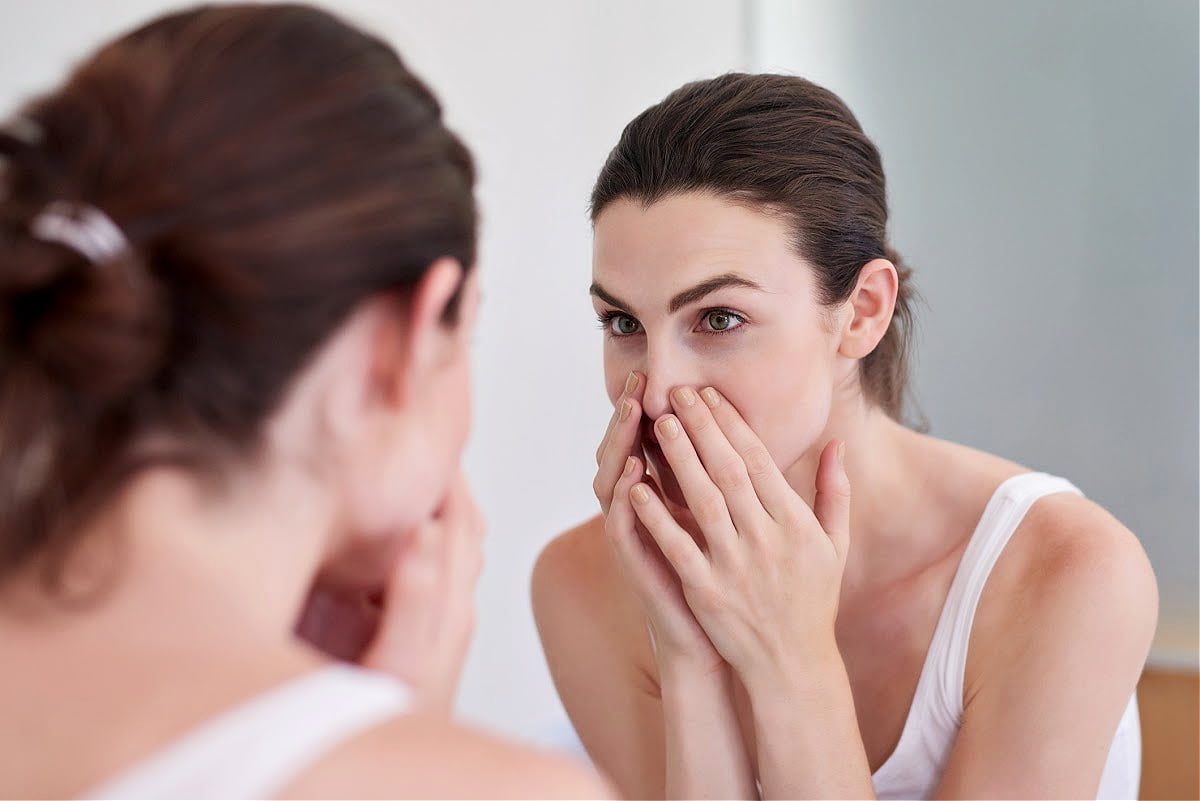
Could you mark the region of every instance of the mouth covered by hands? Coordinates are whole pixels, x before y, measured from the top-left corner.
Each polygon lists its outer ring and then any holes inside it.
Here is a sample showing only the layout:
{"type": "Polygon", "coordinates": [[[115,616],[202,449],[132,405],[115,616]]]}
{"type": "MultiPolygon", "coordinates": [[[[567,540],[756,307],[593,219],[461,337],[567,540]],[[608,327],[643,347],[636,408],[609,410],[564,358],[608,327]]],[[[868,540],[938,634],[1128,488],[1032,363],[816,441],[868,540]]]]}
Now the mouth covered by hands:
{"type": "Polygon", "coordinates": [[[658,481],[646,475],[640,435],[642,378],[634,374],[627,385],[597,455],[599,467],[594,487],[605,514],[605,528],[627,579],[641,599],[660,651],[664,641],[678,652],[726,662],[747,682],[777,681],[806,660],[836,649],[833,630],[848,547],[850,489],[843,461],[843,444],[831,441],[823,448],[816,476],[816,497],[811,508],[791,487],[761,441],[729,401],[713,388],[678,387],[670,394],[673,411],[654,420],[653,433],[667,471],[655,471],[685,505],[665,496],[658,481]]]}

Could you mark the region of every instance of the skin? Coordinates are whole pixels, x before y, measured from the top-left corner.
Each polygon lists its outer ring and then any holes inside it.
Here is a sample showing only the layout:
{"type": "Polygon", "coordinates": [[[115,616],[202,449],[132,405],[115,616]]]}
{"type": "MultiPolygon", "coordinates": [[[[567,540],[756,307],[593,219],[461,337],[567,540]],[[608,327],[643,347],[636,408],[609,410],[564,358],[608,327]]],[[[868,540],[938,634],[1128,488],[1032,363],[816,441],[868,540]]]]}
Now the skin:
{"type": "MultiPolygon", "coordinates": [[[[629,797],[755,797],[759,780],[764,797],[873,797],[871,778],[899,741],[933,630],[964,548],[996,486],[1027,469],[993,456],[915,433],[893,421],[861,392],[860,364],[886,333],[896,300],[896,269],[884,259],[864,264],[850,298],[832,308],[818,305],[814,270],[793,249],[780,219],[707,193],[668,196],[650,205],[618,199],[596,219],[593,296],[598,315],[606,319],[605,380],[615,413],[597,454],[596,492],[603,514],[552,541],[540,558],[533,577],[534,608],[550,667],[568,712],[591,755],[629,797]]],[[[1017,530],[987,582],[973,626],[965,674],[964,718],[936,797],[1094,797],[1113,733],[1137,682],[1155,626],[1157,599],[1153,574],[1136,538],[1097,505],[1072,494],[1039,499],[1017,530]]]]}
{"type": "Polygon", "coordinates": [[[479,567],[483,523],[457,468],[469,421],[469,339],[479,298],[475,282],[451,259],[435,262],[407,296],[369,299],[325,342],[266,425],[264,451],[253,463],[227,465],[220,487],[176,468],[151,468],[140,473],[88,523],[64,577],[75,590],[104,587],[84,605],[64,605],[46,595],[34,566],[0,588],[0,704],[6,712],[0,736],[0,793],[7,797],[76,797],[231,706],[341,656],[393,674],[413,687],[416,709],[343,742],[308,766],[282,794],[286,797],[407,797],[604,796],[607,788],[580,767],[460,727],[448,718],[472,625],[471,596],[479,567]],[[458,287],[464,290],[461,323],[444,326],[441,313],[458,287]],[[464,759],[478,768],[470,773],[458,769],[464,759]]]}

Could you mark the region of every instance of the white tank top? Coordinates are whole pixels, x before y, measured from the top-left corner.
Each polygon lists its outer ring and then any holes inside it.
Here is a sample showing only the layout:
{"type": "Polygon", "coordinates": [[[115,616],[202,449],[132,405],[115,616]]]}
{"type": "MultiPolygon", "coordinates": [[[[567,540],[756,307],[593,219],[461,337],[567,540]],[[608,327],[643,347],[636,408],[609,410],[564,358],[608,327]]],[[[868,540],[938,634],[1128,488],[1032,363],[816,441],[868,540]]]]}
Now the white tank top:
{"type": "MultiPolygon", "coordinates": [[[[966,548],[954,578],[930,644],[905,725],[895,750],[872,777],[878,799],[926,799],[932,796],[941,777],[963,715],[964,675],[968,645],[976,608],[988,576],[1004,548],[1034,502],[1043,497],[1062,492],[1082,493],[1066,480],[1041,473],[1027,473],[1008,479],[996,490],[966,548]]],[[[1134,799],[1138,797],[1141,754],[1140,726],[1135,696],[1130,699],[1113,740],[1097,793],[1099,799],[1134,799]]]]}
{"type": "Polygon", "coordinates": [[[274,797],[310,765],[345,740],[409,709],[411,696],[407,687],[389,676],[338,663],[310,672],[269,690],[220,714],[117,776],[83,794],[86,799],[245,799],[274,797]]]}

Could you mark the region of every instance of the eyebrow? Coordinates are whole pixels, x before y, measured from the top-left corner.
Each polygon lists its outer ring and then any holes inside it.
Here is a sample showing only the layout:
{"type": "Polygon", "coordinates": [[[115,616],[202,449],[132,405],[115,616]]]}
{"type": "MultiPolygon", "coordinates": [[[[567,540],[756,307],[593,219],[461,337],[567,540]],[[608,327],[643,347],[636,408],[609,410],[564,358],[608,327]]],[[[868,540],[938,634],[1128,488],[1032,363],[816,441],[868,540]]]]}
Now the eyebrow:
{"type": "MultiPolygon", "coordinates": [[[[762,287],[756,282],[734,273],[726,273],[706,280],[675,295],[668,304],[668,311],[672,314],[714,292],[727,287],[740,287],[763,291],[762,287]]],[[[593,283],[588,290],[590,294],[613,306],[624,309],[632,309],[631,305],[617,298],[597,283],[593,283]]]]}

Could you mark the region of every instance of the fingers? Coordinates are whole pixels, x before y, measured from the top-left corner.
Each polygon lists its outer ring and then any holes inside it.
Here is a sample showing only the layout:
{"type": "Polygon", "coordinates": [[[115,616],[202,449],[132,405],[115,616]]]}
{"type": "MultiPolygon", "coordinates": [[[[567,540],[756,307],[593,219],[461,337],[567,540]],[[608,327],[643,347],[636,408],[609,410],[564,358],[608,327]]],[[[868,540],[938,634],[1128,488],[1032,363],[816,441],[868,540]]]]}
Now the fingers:
{"type": "Polygon", "coordinates": [[[469,636],[474,624],[474,591],[483,567],[483,535],[485,528],[484,521],[464,479],[460,477],[450,497],[454,516],[448,515],[442,522],[442,584],[445,601],[442,607],[442,618],[438,623],[439,631],[457,631],[469,636]]]}
{"type": "Polygon", "coordinates": [[[474,588],[482,565],[483,518],[474,502],[465,479],[460,473],[452,483],[445,500],[434,516],[415,530],[405,550],[397,559],[386,588],[379,627],[363,661],[368,665],[395,673],[410,681],[425,681],[429,672],[440,673],[456,670],[451,653],[464,653],[473,627],[474,588]]]}
{"type": "Polygon", "coordinates": [[[614,487],[609,508],[605,518],[605,529],[609,542],[616,552],[620,563],[628,571],[634,571],[643,558],[642,548],[636,528],[637,518],[629,501],[628,492],[642,477],[644,470],[641,460],[636,457],[628,457],[623,470],[614,487]]]}
{"type": "Polygon", "coordinates": [[[642,461],[636,457],[629,457],[626,466],[614,489],[612,506],[605,520],[606,534],[621,567],[644,602],[653,607],[658,597],[668,590],[672,582],[668,569],[662,558],[648,549],[630,500],[629,493],[633,486],[646,478],[642,461]]]}
{"type": "Polygon", "coordinates": [[[629,490],[629,497],[638,520],[650,535],[684,586],[702,586],[709,578],[711,565],[692,536],[677,523],[660,498],[646,484],[639,481],[629,490]]]}
{"type": "Polygon", "coordinates": [[[625,391],[617,403],[609,429],[597,453],[598,467],[593,484],[593,489],[604,514],[608,514],[616,484],[624,468],[627,458],[633,456],[638,444],[638,433],[642,415],[640,401],[645,383],[640,373],[630,373],[625,391]]]}
{"type": "Polygon", "coordinates": [[[849,540],[851,490],[844,463],[845,442],[830,441],[823,450],[816,477],[816,494],[813,510],[819,523],[829,537],[840,559],[844,562],[848,552],[849,540]]]}
{"type": "Polygon", "coordinates": [[[394,565],[385,592],[380,622],[374,639],[364,655],[364,665],[391,673],[410,682],[420,680],[417,663],[434,627],[440,600],[441,533],[439,521],[428,521],[414,531],[407,546],[394,565]]]}
{"type": "MultiPolygon", "coordinates": [[[[690,387],[680,387],[671,392],[671,403],[687,434],[688,449],[679,448],[681,463],[699,459],[685,469],[675,463],[661,435],[659,440],[686,495],[688,491],[681,468],[686,470],[686,475],[702,475],[707,486],[697,491],[713,491],[723,498],[727,512],[726,519],[732,519],[732,535],[753,531],[765,514],[763,505],[756,493],[743,459],[715,419],[709,406],[690,387]]],[[[689,507],[696,513],[691,497],[687,496],[689,507]]],[[[698,517],[696,522],[704,524],[698,517]]]]}
{"type": "Polygon", "coordinates": [[[729,401],[711,386],[699,393],[721,430],[741,459],[751,484],[761,504],[775,521],[783,522],[795,516],[797,496],[761,441],[729,401]]]}
{"type": "MultiPolygon", "coordinates": [[[[660,447],[684,496],[689,511],[702,532],[710,550],[719,558],[729,553],[734,549],[738,535],[724,496],[709,474],[680,418],[674,415],[665,415],[655,423],[655,433],[660,447]]],[[[719,433],[710,417],[708,434],[719,433]]]]}
{"type": "Polygon", "coordinates": [[[640,397],[641,374],[632,371],[627,378],[622,394],[617,400],[604,435],[597,449],[595,456],[598,466],[601,461],[613,430],[618,421],[623,419],[623,402],[627,397],[640,397]]]}

